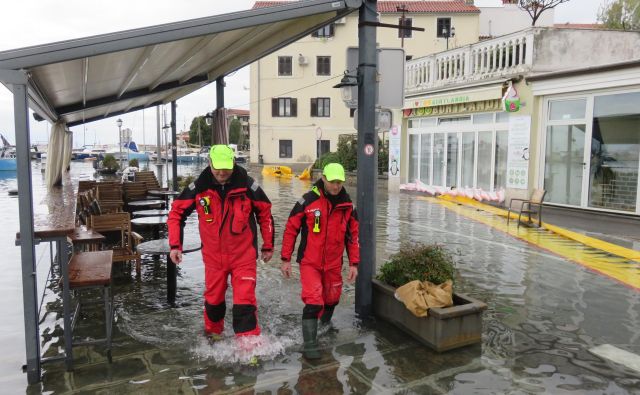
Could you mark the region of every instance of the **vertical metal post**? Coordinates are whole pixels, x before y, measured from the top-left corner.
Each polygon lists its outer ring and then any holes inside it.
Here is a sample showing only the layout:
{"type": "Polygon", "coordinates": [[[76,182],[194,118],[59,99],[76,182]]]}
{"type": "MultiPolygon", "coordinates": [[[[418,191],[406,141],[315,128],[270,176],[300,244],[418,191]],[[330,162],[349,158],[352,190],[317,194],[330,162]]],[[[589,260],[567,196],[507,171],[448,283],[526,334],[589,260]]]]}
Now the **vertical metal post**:
{"type": "Polygon", "coordinates": [[[71,371],[73,367],[72,329],[70,291],[68,267],[69,252],[66,237],[61,237],[56,239],[56,251],[58,260],[58,264],[62,274],[63,284],[62,298],[63,300],[63,315],[65,354],[65,364],[68,371],[71,371]]]}
{"type": "Polygon", "coordinates": [[[158,178],[161,187],[164,183],[163,170],[162,157],[161,150],[162,144],[161,131],[162,125],[161,121],[160,104],[156,108],[156,117],[157,129],[156,136],[157,140],[156,145],[156,154],[157,152],[156,161],[156,166],[158,178]]]}
{"type": "Polygon", "coordinates": [[[221,111],[224,107],[224,86],[225,88],[224,76],[221,76],[216,79],[216,118],[214,124],[214,128],[215,132],[212,140],[213,144],[228,144],[229,140],[228,131],[216,130],[225,123],[217,117],[223,116],[223,111],[221,111]]]}
{"type": "Polygon", "coordinates": [[[177,140],[176,136],[177,132],[176,130],[177,118],[176,112],[177,106],[175,100],[171,102],[171,114],[172,152],[173,157],[172,164],[172,178],[173,176],[172,184],[172,188],[174,191],[178,191],[177,168],[178,159],[177,146],[177,140]]]}
{"type": "Polygon", "coordinates": [[[15,72],[16,79],[13,86],[14,102],[14,111],[19,202],[20,244],[22,267],[23,307],[24,312],[25,338],[28,383],[33,384],[40,381],[41,372],[38,306],[34,233],[31,166],[30,168],[30,143],[27,96],[26,75],[22,72],[15,72]]]}
{"type": "Polygon", "coordinates": [[[359,10],[359,19],[358,112],[357,195],[357,205],[360,228],[360,263],[356,286],[355,303],[356,312],[362,317],[368,317],[372,311],[372,280],[376,264],[376,231],[375,227],[377,198],[377,168],[378,140],[375,128],[376,83],[377,65],[376,40],[376,27],[365,23],[377,21],[377,0],[365,0],[359,10]]]}
{"type": "Polygon", "coordinates": [[[225,88],[224,76],[221,76],[216,79],[216,109],[223,108],[224,108],[224,86],[225,88]]]}

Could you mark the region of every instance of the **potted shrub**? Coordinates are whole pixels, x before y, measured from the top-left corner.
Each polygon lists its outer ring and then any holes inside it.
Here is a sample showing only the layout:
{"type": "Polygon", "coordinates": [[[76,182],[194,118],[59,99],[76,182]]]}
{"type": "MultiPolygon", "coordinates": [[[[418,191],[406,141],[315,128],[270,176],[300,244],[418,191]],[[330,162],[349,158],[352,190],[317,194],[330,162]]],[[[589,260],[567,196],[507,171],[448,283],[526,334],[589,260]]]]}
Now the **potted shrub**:
{"type": "Polygon", "coordinates": [[[380,273],[373,281],[373,311],[376,316],[397,326],[424,344],[439,352],[444,351],[480,342],[482,330],[482,314],[487,306],[482,302],[461,294],[453,293],[454,306],[442,308],[429,308],[427,317],[416,317],[395,296],[396,288],[414,280],[429,281],[437,285],[449,280],[454,280],[455,268],[453,259],[443,246],[435,244],[431,245],[416,244],[418,245],[403,245],[399,253],[392,256],[380,269],[380,273]]]}
{"type": "Polygon", "coordinates": [[[138,159],[134,158],[134,159],[129,160],[129,167],[132,167],[139,168],[139,164],[138,159]]]}
{"type": "Polygon", "coordinates": [[[100,172],[104,174],[115,174],[116,172],[119,168],[120,167],[118,162],[114,156],[110,154],[106,154],[103,160],[102,161],[102,165],[99,169],[100,172]]]}

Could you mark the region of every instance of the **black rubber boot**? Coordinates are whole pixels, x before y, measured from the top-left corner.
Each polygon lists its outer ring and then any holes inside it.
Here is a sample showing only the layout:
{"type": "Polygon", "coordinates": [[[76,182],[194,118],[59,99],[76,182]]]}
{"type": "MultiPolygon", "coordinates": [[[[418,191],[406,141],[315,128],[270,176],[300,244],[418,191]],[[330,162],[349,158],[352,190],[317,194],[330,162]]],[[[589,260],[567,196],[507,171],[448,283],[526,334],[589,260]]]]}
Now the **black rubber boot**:
{"type": "Polygon", "coordinates": [[[321,355],[319,349],[318,350],[317,335],[318,321],[315,317],[314,319],[302,319],[302,330],[304,343],[303,350],[303,356],[307,359],[311,360],[316,359],[320,359],[321,355]]]}
{"type": "Polygon", "coordinates": [[[324,307],[324,310],[320,318],[320,324],[325,325],[329,324],[333,315],[335,307],[335,305],[328,305],[324,307]]]}

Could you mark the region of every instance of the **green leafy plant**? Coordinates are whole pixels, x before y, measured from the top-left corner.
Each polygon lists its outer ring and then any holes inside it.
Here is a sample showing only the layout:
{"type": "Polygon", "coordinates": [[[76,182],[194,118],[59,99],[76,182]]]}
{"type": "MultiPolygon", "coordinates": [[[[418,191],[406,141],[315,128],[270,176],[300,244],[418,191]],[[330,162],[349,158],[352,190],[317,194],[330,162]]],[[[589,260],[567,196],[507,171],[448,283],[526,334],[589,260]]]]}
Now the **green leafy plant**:
{"type": "Polygon", "coordinates": [[[195,181],[196,177],[197,176],[192,175],[188,175],[186,176],[179,176],[177,177],[179,190],[181,190],[188,186],[190,184],[195,181]]]}
{"type": "Polygon", "coordinates": [[[136,158],[129,160],[129,166],[132,167],[139,167],[139,164],[138,159],[134,159],[136,158]]]}
{"type": "Polygon", "coordinates": [[[385,262],[380,269],[377,279],[394,287],[399,287],[411,281],[417,280],[422,281],[429,281],[437,285],[443,283],[448,280],[454,280],[455,268],[452,255],[441,245],[435,244],[426,245],[421,243],[415,244],[409,244],[405,243],[400,247],[400,252],[391,256],[389,261],[385,262]]]}
{"type": "Polygon", "coordinates": [[[102,161],[102,167],[105,169],[112,170],[116,170],[120,168],[119,164],[115,157],[114,156],[110,154],[105,154],[104,158],[102,161]]]}

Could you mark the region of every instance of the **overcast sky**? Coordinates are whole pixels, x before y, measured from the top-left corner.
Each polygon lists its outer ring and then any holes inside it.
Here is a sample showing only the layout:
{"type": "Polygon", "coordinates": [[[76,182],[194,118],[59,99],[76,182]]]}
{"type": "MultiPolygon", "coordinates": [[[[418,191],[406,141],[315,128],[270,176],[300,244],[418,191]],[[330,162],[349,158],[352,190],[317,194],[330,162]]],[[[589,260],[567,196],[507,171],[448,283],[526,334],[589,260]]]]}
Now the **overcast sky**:
{"type": "MultiPolygon", "coordinates": [[[[107,1],[67,0],[63,1],[45,0],[4,1],[2,23],[0,23],[0,51],[17,48],[165,23],[250,9],[255,0],[192,0],[181,2],[170,0],[115,0],[107,1]]],[[[215,82],[178,101],[178,130],[188,128],[193,117],[204,114],[215,107],[215,82]]],[[[117,128],[114,117],[73,128],[75,145],[99,143],[117,143],[117,128]]],[[[573,0],[558,7],[555,17],[557,23],[574,22],[594,22],[602,0],[573,0]]],[[[227,107],[249,109],[249,72],[246,68],[226,78],[225,103],[227,107]]],[[[142,111],[122,116],[123,126],[133,129],[135,139],[140,145],[143,141],[143,130],[146,143],[155,143],[156,128],[155,119],[155,109],[147,109],[142,116],[142,111]]],[[[0,85],[0,132],[6,135],[11,143],[15,143],[12,96],[4,86],[0,85]]],[[[36,122],[31,120],[31,143],[46,143],[48,134],[48,122],[36,122]]],[[[481,6],[494,3],[500,0],[476,0],[476,5],[481,6]]]]}

